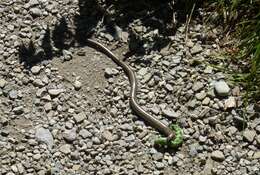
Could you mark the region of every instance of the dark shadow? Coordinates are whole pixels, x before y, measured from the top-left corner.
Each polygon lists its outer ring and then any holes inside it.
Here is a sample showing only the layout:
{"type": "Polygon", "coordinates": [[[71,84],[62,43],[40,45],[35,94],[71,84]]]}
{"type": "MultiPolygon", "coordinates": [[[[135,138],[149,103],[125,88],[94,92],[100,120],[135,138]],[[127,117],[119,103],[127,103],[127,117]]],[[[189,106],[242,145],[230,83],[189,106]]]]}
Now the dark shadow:
{"type": "Polygon", "coordinates": [[[56,24],[54,29],[53,32],[52,38],[54,45],[58,50],[58,54],[61,54],[64,49],[67,49],[74,45],[74,41],[72,31],[69,30],[68,24],[65,17],[62,17],[59,23],[56,24]]]}
{"type": "Polygon", "coordinates": [[[104,10],[100,7],[96,0],[79,0],[78,4],[79,8],[79,15],[75,16],[74,21],[76,28],[75,35],[75,39],[80,46],[84,46],[86,43],[86,39],[90,37],[95,31],[96,27],[97,27],[98,23],[101,19],[104,14],[104,10]]]}
{"type": "Polygon", "coordinates": [[[53,58],[54,54],[53,56],[53,51],[51,43],[52,43],[51,40],[51,32],[48,26],[45,33],[45,34],[42,41],[41,48],[43,49],[44,53],[45,59],[49,60],[53,58]]]}
{"type": "Polygon", "coordinates": [[[44,54],[43,50],[41,50],[37,52],[36,49],[35,44],[30,40],[30,41],[27,45],[23,43],[20,45],[18,49],[19,53],[20,63],[23,63],[25,67],[26,68],[30,68],[36,64],[42,61],[44,56],[44,54]]]}
{"type": "MultiPolygon", "coordinates": [[[[48,27],[42,42],[41,46],[42,51],[36,52],[36,48],[31,41],[28,47],[22,44],[19,48],[20,61],[25,63],[26,67],[29,67],[42,61],[51,59],[56,55],[61,55],[64,49],[69,49],[77,43],[78,46],[86,46],[86,40],[92,36],[101,25],[108,32],[113,35],[116,33],[116,26],[118,26],[125,31],[129,31],[129,43],[128,41],[129,51],[126,55],[142,55],[152,50],[157,50],[159,51],[166,46],[170,44],[169,36],[174,35],[178,26],[185,20],[192,7],[194,2],[196,2],[196,8],[199,8],[199,3],[203,0],[194,0],[190,1],[186,0],[178,0],[174,1],[170,0],[140,0],[136,1],[120,0],[106,0],[101,3],[97,0],[78,0],[79,12],[72,21],[74,29],[70,29],[65,16],[59,21],[52,32],[48,27]],[[146,27],[147,31],[139,33],[133,32],[129,25],[137,19],[141,21],[141,25],[146,27]],[[143,37],[141,34],[158,29],[158,35],[152,36],[152,40],[143,37]],[[59,50],[54,52],[51,42],[59,50]],[[143,48],[145,44],[147,48],[143,48]],[[174,14],[177,14],[175,19],[174,14]]],[[[196,14],[196,9],[193,13],[196,14]]]]}

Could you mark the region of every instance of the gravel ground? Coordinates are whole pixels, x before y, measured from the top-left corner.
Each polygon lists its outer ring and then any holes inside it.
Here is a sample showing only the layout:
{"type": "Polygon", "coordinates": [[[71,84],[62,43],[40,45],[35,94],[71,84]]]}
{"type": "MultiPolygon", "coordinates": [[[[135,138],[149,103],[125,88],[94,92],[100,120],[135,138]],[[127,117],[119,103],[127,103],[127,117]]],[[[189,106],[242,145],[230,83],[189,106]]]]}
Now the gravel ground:
{"type": "MultiPolygon", "coordinates": [[[[193,22],[190,27],[189,39],[185,44],[185,26],[180,26],[175,35],[171,38],[172,46],[159,51],[153,51],[143,56],[132,56],[126,60],[137,73],[139,84],[138,101],[146,110],[166,123],[177,121],[183,129],[184,143],[178,150],[167,150],[154,147],[153,141],[160,134],[132,113],[128,103],[129,83],[121,68],[116,66],[109,58],[89,47],[70,47],[52,59],[41,62],[29,68],[19,62],[18,53],[18,47],[22,41],[34,40],[36,45],[40,45],[48,25],[52,29],[62,16],[72,18],[78,11],[77,0],[56,1],[40,0],[1,0],[0,5],[0,138],[0,174],[7,175],[24,174],[28,175],[37,174],[41,175],[54,174],[164,174],[174,175],[178,174],[215,175],[247,175],[260,174],[260,120],[259,115],[253,105],[249,105],[245,113],[241,105],[241,97],[242,89],[230,83],[227,76],[214,66],[221,61],[216,58],[219,52],[218,37],[220,31],[214,29],[209,31],[209,27],[193,22]],[[211,37],[205,41],[205,34],[211,37]]],[[[97,36],[110,47],[115,46],[114,37],[103,30],[97,36]]],[[[149,38],[158,31],[147,31],[144,26],[136,25],[134,29],[149,38]]],[[[114,51],[121,57],[126,50],[124,45],[114,51]]]]}

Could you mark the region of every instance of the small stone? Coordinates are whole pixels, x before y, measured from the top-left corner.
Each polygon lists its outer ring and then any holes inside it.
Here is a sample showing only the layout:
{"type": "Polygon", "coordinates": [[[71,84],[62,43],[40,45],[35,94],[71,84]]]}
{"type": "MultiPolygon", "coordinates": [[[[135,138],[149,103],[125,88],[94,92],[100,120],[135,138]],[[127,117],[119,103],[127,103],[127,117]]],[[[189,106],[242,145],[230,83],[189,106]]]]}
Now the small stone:
{"type": "Polygon", "coordinates": [[[29,8],[30,7],[35,6],[39,4],[38,0],[30,0],[28,3],[29,8]]]}
{"type": "Polygon", "coordinates": [[[106,68],[105,71],[105,76],[108,78],[114,76],[112,75],[116,75],[120,72],[116,69],[112,68],[106,68]]]}
{"type": "Polygon", "coordinates": [[[77,90],[81,89],[82,85],[83,84],[79,81],[77,79],[74,83],[74,86],[76,90],[77,90]]]}
{"type": "Polygon", "coordinates": [[[34,161],[35,160],[39,160],[41,158],[41,154],[36,154],[34,155],[33,156],[34,161]]]}
{"type": "Polygon", "coordinates": [[[49,89],[48,92],[50,95],[55,97],[56,96],[57,96],[63,92],[65,91],[62,89],[49,89]]]}
{"type": "Polygon", "coordinates": [[[260,147],[260,136],[259,134],[256,138],[257,145],[260,147]]]}
{"type": "Polygon", "coordinates": [[[33,82],[34,85],[38,87],[43,87],[44,85],[44,84],[41,79],[35,79],[33,82]]]}
{"type": "Polygon", "coordinates": [[[110,131],[106,130],[102,133],[102,135],[105,139],[109,141],[113,141],[116,140],[116,136],[113,135],[110,131]]]}
{"type": "Polygon", "coordinates": [[[171,92],[172,90],[173,92],[173,86],[169,84],[166,84],[165,87],[167,90],[171,92]]]}
{"type": "Polygon", "coordinates": [[[200,53],[203,49],[199,44],[195,44],[197,45],[194,45],[192,49],[190,50],[191,54],[195,54],[200,53]]]}
{"type": "Polygon", "coordinates": [[[246,141],[251,143],[251,141],[252,143],[256,135],[256,132],[252,130],[248,130],[248,129],[243,132],[243,137],[246,141]]]}
{"type": "Polygon", "coordinates": [[[195,97],[199,100],[203,100],[206,96],[207,95],[205,91],[201,91],[201,92],[196,94],[195,97]]]}
{"type": "Polygon", "coordinates": [[[31,7],[30,12],[33,17],[38,17],[42,15],[42,11],[38,8],[32,8],[31,7]]]}
{"type": "Polygon", "coordinates": [[[89,138],[93,136],[93,134],[87,130],[85,129],[81,129],[83,130],[80,130],[79,134],[82,138],[86,139],[84,138],[89,138]]]}
{"type": "Polygon", "coordinates": [[[35,134],[35,138],[40,142],[42,142],[48,145],[49,148],[52,148],[54,142],[51,132],[47,129],[40,127],[38,129],[37,127],[35,134]]]}
{"type": "Polygon", "coordinates": [[[76,140],[77,136],[76,129],[72,129],[70,130],[65,130],[63,134],[63,138],[68,142],[72,142],[76,140]]]}
{"type": "Polygon", "coordinates": [[[7,83],[7,81],[3,79],[0,79],[0,88],[4,88],[7,83]]]}
{"type": "Polygon", "coordinates": [[[207,139],[207,137],[201,136],[199,136],[199,142],[201,143],[205,143],[207,139]]]}
{"type": "Polygon", "coordinates": [[[145,76],[143,75],[147,74],[147,68],[142,68],[136,73],[142,76],[145,76]]]}
{"type": "Polygon", "coordinates": [[[9,93],[10,100],[11,99],[16,99],[18,96],[18,92],[15,90],[11,90],[9,93]]]}
{"type": "Polygon", "coordinates": [[[80,112],[82,113],[76,114],[74,116],[74,120],[77,122],[75,123],[80,123],[84,121],[86,118],[86,114],[84,112],[80,112]]]}
{"type": "Polygon", "coordinates": [[[218,150],[214,151],[213,151],[211,155],[211,157],[213,160],[220,161],[224,161],[225,160],[225,156],[224,156],[223,152],[222,152],[218,150]]]}
{"type": "Polygon", "coordinates": [[[240,96],[240,90],[239,86],[235,86],[232,90],[232,95],[235,96],[240,96]]]}
{"type": "Polygon", "coordinates": [[[189,39],[186,43],[186,46],[190,48],[192,48],[194,45],[194,43],[190,40],[189,39]]]}
{"type": "Polygon", "coordinates": [[[196,92],[200,90],[204,87],[203,83],[199,82],[195,82],[192,87],[192,89],[195,93],[196,92]]]}
{"type": "Polygon", "coordinates": [[[225,100],[224,108],[225,110],[236,107],[236,101],[235,97],[229,97],[229,98],[225,100]]]}
{"type": "Polygon", "coordinates": [[[177,118],[179,118],[180,114],[179,112],[176,112],[169,109],[162,109],[162,114],[168,117],[176,119],[177,118]]]}
{"type": "Polygon", "coordinates": [[[71,151],[71,146],[68,144],[64,144],[66,145],[62,145],[59,149],[60,151],[61,152],[65,154],[69,154],[71,151]]]}
{"type": "Polygon", "coordinates": [[[260,151],[258,151],[254,153],[253,158],[254,159],[260,159],[260,151]]]}
{"type": "Polygon", "coordinates": [[[14,108],[13,109],[14,114],[19,115],[23,113],[24,111],[24,110],[23,106],[19,106],[14,108]]]}
{"type": "Polygon", "coordinates": [[[41,69],[41,67],[39,66],[34,66],[31,68],[31,72],[36,75],[37,73],[38,75],[41,69]]]}
{"type": "Polygon", "coordinates": [[[207,97],[203,99],[205,100],[202,101],[202,105],[208,105],[210,103],[210,99],[211,98],[207,97]]]}
{"type": "Polygon", "coordinates": [[[204,73],[209,74],[211,74],[213,70],[214,69],[210,66],[207,66],[204,71],[204,73]]]}
{"type": "Polygon", "coordinates": [[[228,85],[227,85],[225,81],[219,81],[214,83],[214,87],[216,91],[219,96],[224,96],[222,97],[228,96],[230,89],[228,85]]]}
{"type": "Polygon", "coordinates": [[[164,168],[165,167],[163,163],[161,162],[155,162],[156,168],[159,169],[159,170],[164,168]]]}
{"type": "Polygon", "coordinates": [[[45,104],[44,107],[45,111],[48,112],[52,110],[52,104],[49,102],[45,104]]]}

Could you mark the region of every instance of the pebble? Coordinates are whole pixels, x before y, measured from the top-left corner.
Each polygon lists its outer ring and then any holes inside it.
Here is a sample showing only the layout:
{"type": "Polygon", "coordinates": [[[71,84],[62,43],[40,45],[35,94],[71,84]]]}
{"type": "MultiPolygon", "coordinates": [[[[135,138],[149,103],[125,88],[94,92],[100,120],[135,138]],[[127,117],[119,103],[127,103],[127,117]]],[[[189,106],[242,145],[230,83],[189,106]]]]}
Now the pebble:
{"type": "Polygon", "coordinates": [[[203,49],[199,44],[196,44],[192,47],[191,52],[192,56],[193,55],[201,52],[203,49]]]}
{"type": "Polygon", "coordinates": [[[51,96],[55,97],[62,93],[63,92],[65,91],[62,89],[49,89],[48,92],[51,96]]]}
{"type": "Polygon", "coordinates": [[[8,82],[4,79],[0,79],[0,88],[4,88],[7,83],[8,82]]]}
{"type": "Polygon", "coordinates": [[[71,146],[69,144],[65,144],[63,145],[59,148],[60,152],[65,153],[63,154],[67,154],[71,153],[71,146]]]}
{"type": "Polygon", "coordinates": [[[162,109],[162,114],[166,116],[171,118],[176,119],[180,117],[180,113],[178,112],[172,111],[174,110],[166,109],[162,109]]]}
{"type": "Polygon", "coordinates": [[[252,143],[256,135],[256,132],[254,130],[250,130],[246,129],[243,133],[243,137],[246,141],[251,143],[251,141],[252,143]]]}
{"type": "Polygon", "coordinates": [[[18,96],[18,92],[15,90],[11,90],[9,93],[10,100],[11,99],[16,99],[18,96]]]}
{"type": "Polygon", "coordinates": [[[30,12],[33,17],[40,17],[42,15],[42,11],[38,8],[32,8],[29,10],[30,12]]]}
{"type": "Polygon", "coordinates": [[[13,109],[14,114],[19,115],[23,113],[24,111],[24,107],[23,106],[19,106],[14,108],[13,109]]]}
{"type": "Polygon", "coordinates": [[[84,121],[86,118],[87,120],[86,114],[84,112],[80,112],[82,113],[76,114],[74,115],[74,119],[76,123],[80,123],[84,121]]]}
{"type": "Polygon", "coordinates": [[[256,142],[258,147],[260,147],[260,135],[257,135],[256,138],[256,142]]]}
{"type": "Polygon", "coordinates": [[[213,160],[220,161],[224,161],[225,160],[225,156],[224,156],[223,152],[222,152],[218,150],[214,151],[213,151],[211,155],[211,157],[213,160]]]}
{"type": "Polygon", "coordinates": [[[230,88],[229,87],[225,81],[219,81],[214,83],[214,87],[218,95],[221,96],[225,97],[228,96],[229,92],[230,92],[230,88]]]}
{"type": "Polygon", "coordinates": [[[106,68],[105,71],[105,76],[107,77],[111,77],[118,74],[119,72],[119,71],[113,68],[106,68]]]}
{"type": "Polygon", "coordinates": [[[63,134],[63,138],[68,142],[72,142],[76,140],[77,136],[76,129],[72,129],[70,130],[65,130],[63,134]]]}
{"type": "Polygon", "coordinates": [[[237,107],[236,106],[236,101],[235,97],[229,97],[229,98],[225,100],[224,107],[225,110],[229,109],[237,107]]]}
{"type": "Polygon", "coordinates": [[[258,151],[254,153],[253,158],[254,159],[260,159],[260,151],[258,151]]]}
{"type": "Polygon", "coordinates": [[[31,72],[35,75],[39,74],[41,69],[41,67],[39,66],[34,66],[31,68],[31,72]]]}
{"type": "Polygon", "coordinates": [[[83,130],[80,130],[79,134],[82,138],[86,139],[84,138],[89,138],[93,136],[93,134],[87,130],[85,129],[81,129],[83,130]]]}
{"type": "Polygon", "coordinates": [[[48,145],[49,148],[53,148],[52,147],[54,143],[54,140],[50,131],[47,129],[40,127],[38,128],[36,128],[35,134],[35,138],[40,142],[42,142],[48,145]]]}
{"type": "Polygon", "coordinates": [[[82,85],[83,84],[79,81],[77,79],[74,83],[74,86],[76,90],[77,90],[81,89],[82,85]]]}
{"type": "Polygon", "coordinates": [[[195,92],[199,91],[204,87],[203,83],[199,82],[195,82],[192,87],[192,90],[195,92]]]}
{"type": "Polygon", "coordinates": [[[113,141],[116,140],[116,136],[113,135],[110,131],[106,130],[102,133],[102,135],[105,139],[109,141],[113,141]]]}

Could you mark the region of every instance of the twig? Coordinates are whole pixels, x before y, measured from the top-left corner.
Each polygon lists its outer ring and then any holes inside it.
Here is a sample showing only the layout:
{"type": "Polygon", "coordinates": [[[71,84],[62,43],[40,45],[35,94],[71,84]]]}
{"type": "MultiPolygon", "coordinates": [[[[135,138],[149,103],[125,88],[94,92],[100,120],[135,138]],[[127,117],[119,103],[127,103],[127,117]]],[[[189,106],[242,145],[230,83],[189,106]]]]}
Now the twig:
{"type": "Polygon", "coordinates": [[[186,27],[185,34],[185,43],[187,43],[188,38],[189,26],[193,12],[195,8],[195,5],[197,4],[194,3],[189,16],[186,17],[189,17],[187,21],[186,22],[186,26],[185,29],[186,27]]]}

